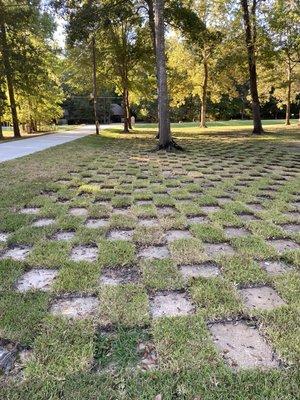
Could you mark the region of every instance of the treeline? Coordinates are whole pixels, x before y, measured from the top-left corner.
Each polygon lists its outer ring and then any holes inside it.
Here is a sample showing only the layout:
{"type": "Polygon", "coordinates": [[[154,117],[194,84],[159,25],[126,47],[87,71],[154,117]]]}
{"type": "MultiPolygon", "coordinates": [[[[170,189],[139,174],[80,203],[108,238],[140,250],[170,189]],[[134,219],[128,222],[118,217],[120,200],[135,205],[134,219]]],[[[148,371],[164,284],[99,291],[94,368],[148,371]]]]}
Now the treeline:
{"type": "MultiPolygon", "coordinates": [[[[170,138],[169,120],[176,115],[176,110],[186,110],[193,116],[197,104],[200,125],[205,128],[207,119],[220,104],[232,109],[231,115],[252,116],[254,124],[253,132],[259,134],[263,132],[261,121],[261,106],[274,105],[274,117],[284,109],[286,124],[290,124],[291,105],[299,106],[300,48],[300,11],[297,1],[273,0],[262,1],[258,0],[152,0],[120,2],[116,0],[90,1],[83,5],[67,0],[58,0],[55,4],[68,22],[68,53],[67,63],[70,68],[66,81],[76,92],[92,91],[91,43],[95,44],[96,61],[97,95],[103,90],[113,90],[122,97],[125,111],[124,128],[125,133],[130,129],[130,109],[134,108],[146,119],[152,120],[157,113],[153,108],[158,98],[158,114],[161,134],[170,138]]],[[[224,115],[221,109],[220,118],[224,115]]]]}
{"type": "Polygon", "coordinates": [[[58,56],[58,52],[53,40],[55,25],[53,17],[53,12],[43,1],[9,0],[0,0],[0,136],[2,136],[2,121],[12,122],[15,137],[20,137],[21,129],[29,133],[37,131],[42,124],[48,124],[61,115],[61,104],[64,98],[64,94],[60,84],[61,68],[61,62],[58,56]]]}
{"type": "Polygon", "coordinates": [[[17,1],[0,0],[1,91],[0,118],[7,117],[9,105],[16,136],[19,123],[35,129],[38,122],[57,118],[61,111],[61,99],[73,94],[90,96],[97,117],[96,99],[103,93],[114,93],[123,98],[124,120],[124,133],[131,130],[131,110],[136,110],[137,114],[149,120],[159,118],[159,147],[173,146],[170,130],[170,119],[198,118],[201,126],[205,128],[207,118],[221,118],[240,115],[244,117],[252,115],[254,128],[253,132],[259,134],[263,132],[261,121],[262,109],[274,104],[274,117],[283,110],[285,114],[286,124],[290,124],[291,106],[298,114],[300,82],[300,15],[299,2],[294,0],[146,0],[91,0],[83,3],[70,0],[51,0],[49,5],[66,22],[67,45],[64,59],[59,61],[52,40],[54,26],[52,14],[42,1],[17,1]],[[59,83],[63,82],[64,95],[59,83]]]}

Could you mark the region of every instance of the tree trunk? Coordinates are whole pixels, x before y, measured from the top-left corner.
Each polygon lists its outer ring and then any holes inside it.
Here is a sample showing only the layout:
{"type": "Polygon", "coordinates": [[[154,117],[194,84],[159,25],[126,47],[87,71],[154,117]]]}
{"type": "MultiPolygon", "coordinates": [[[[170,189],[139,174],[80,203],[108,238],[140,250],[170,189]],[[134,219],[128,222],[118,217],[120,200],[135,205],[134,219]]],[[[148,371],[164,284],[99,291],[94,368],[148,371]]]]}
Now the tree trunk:
{"type": "Polygon", "coordinates": [[[291,75],[291,64],[290,60],[288,60],[287,75],[288,84],[287,95],[286,114],[286,118],[285,125],[290,125],[291,104],[291,88],[292,84],[291,75]]]}
{"type": "Polygon", "coordinates": [[[130,109],[129,96],[129,92],[127,89],[126,102],[126,106],[128,118],[128,125],[130,130],[132,130],[131,115],[130,109]]]}
{"type": "Polygon", "coordinates": [[[128,92],[127,88],[123,88],[123,101],[124,119],[124,127],[123,132],[125,133],[129,133],[129,123],[130,115],[129,117],[128,99],[128,92]]]}
{"type": "Polygon", "coordinates": [[[205,59],[203,64],[204,72],[204,78],[202,88],[201,110],[200,115],[200,127],[203,128],[207,128],[206,121],[206,116],[207,100],[207,96],[208,76],[208,67],[207,62],[205,59]]]}
{"type": "Polygon", "coordinates": [[[0,34],[1,50],[3,61],[4,68],[9,96],[10,104],[12,119],[13,123],[14,137],[20,137],[20,131],[18,121],[17,110],[16,106],[14,90],[12,73],[12,69],[10,63],[8,51],[7,36],[5,24],[2,20],[0,23],[0,34]]]}
{"type": "Polygon", "coordinates": [[[92,54],[93,74],[93,104],[94,118],[96,135],[99,135],[99,123],[97,113],[97,77],[96,52],[95,36],[93,36],[92,39],[92,54]]]}
{"type": "Polygon", "coordinates": [[[4,138],[3,136],[2,123],[2,119],[0,116],[0,140],[4,138]]]}
{"type": "Polygon", "coordinates": [[[155,29],[156,59],[157,88],[158,94],[158,107],[159,129],[158,133],[159,137],[158,149],[163,149],[170,150],[177,146],[172,139],[170,126],[169,109],[169,100],[167,82],[166,62],[165,45],[164,9],[165,0],[154,0],[155,29]]]}
{"type": "Polygon", "coordinates": [[[241,4],[243,12],[243,16],[245,28],[245,37],[247,49],[250,84],[250,89],[252,101],[253,125],[254,125],[253,132],[255,134],[262,134],[263,132],[260,113],[260,103],[258,94],[257,83],[256,60],[255,51],[256,33],[255,20],[256,4],[256,0],[253,0],[252,13],[252,22],[251,24],[249,12],[248,0],[241,0],[241,4]]]}
{"type": "Polygon", "coordinates": [[[153,0],[145,0],[147,4],[148,8],[149,27],[150,29],[154,55],[156,58],[156,41],[155,24],[155,20],[154,9],[153,0]]]}

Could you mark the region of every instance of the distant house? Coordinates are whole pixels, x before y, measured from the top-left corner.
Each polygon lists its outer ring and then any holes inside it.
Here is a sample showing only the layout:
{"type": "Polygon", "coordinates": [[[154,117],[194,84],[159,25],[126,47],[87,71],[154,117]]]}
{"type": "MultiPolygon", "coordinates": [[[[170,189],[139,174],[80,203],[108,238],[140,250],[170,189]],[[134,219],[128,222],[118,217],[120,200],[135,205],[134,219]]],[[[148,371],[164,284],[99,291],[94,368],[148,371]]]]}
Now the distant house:
{"type": "Polygon", "coordinates": [[[124,111],[122,106],[116,103],[111,103],[110,110],[110,118],[112,122],[121,122],[123,117],[124,117],[124,111]]]}
{"type": "MultiPolygon", "coordinates": [[[[80,124],[78,123],[89,124],[94,123],[94,119],[93,102],[88,98],[84,96],[74,96],[66,100],[63,105],[63,117],[57,122],[60,124],[80,124]]],[[[112,122],[121,122],[124,115],[123,109],[121,105],[117,103],[110,103],[113,98],[109,97],[98,97],[97,112],[98,119],[102,124],[106,124],[112,122]]],[[[116,102],[117,97],[114,97],[116,102]]]]}

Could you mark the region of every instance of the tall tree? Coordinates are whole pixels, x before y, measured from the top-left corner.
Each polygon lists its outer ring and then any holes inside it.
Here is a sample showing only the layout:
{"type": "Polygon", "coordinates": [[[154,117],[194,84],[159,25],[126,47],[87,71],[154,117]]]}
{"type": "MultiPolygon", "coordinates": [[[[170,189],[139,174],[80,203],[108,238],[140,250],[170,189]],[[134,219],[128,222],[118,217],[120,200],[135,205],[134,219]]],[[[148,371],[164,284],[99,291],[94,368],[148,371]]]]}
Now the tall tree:
{"type": "Polygon", "coordinates": [[[264,133],[262,125],[260,111],[260,102],[258,93],[257,82],[256,57],[256,50],[257,28],[256,16],[258,0],[251,0],[251,10],[249,10],[249,0],[241,0],[241,4],[243,16],[245,33],[245,38],[247,50],[248,58],[249,75],[250,83],[250,90],[252,102],[253,126],[254,124],[253,133],[256,134],[260,134],[264,133]]]}
{"type": "Polygon", "coordinates": [[[15,98],[15,92],[13,75],[13,71],[10,59],[10,52],[7,35],[7,30],[6,26],[7,22],[7,6],[11,5],[6,5],[0,0],[0,51],[1,51],[4,68],[4,72],[6,79],[9,96],[10,105],[13,124],[14,136],[16,137],[20,137],[20,132],[17,112],[17,108],[15,98]]]}
{"type": "Polygon", "coordinates": [[[4,88],[11,111],[10,119],[13,123],[14,133],[16,137],[20,136],[19,122],[25,123],[24,118],[34,131],[39,121],[46,119],[50,121],[58,116],[57,108],[60,108],[58,104],[62,97],[55,74],[55,66],[57,62],[57,54],[53,48],[52,35],[54,31],[54,25],[53,18],[40,0],[30,1],[18,0],[14,1],[8,0],[0,0],[0,57],[3,61],[3,66],[6,83],[4,88]],[[48,113],[46,118],[46,108],[48,113]]]}
{"type": "Polygon", "coordinates": [[[274,45],[274,49],[277,55],[278,64],[276,69],[281,69],[283,73],[282,77],[279,81],[281,85],[274,84],[275,88],[275,97],[277,93],[285,105],[286,111],[286,125],[290,125],[291,107],[291,100],[296,97],[293,94],[293,86],[299,79],[300,53],[300,5],[299,1],[272,0],[270,7],[266,7],[266,18],[269,23],[270,35],[274,45]],[[276,90],[276,86],[279,86],[278,90],[276,90]]]}
{"type": "Polygon", "coordinates": [[[157,79],[158,97],[158,106],[159,128],[159,143],[158,145],[159,149],[170,149],[173,145],[170,126],[169,107],[169,98],[167,82],[166,62],[165,43],[165,23],[164,14],[165,0],[154,0],[155,29],[155,46],[157,79]]]}

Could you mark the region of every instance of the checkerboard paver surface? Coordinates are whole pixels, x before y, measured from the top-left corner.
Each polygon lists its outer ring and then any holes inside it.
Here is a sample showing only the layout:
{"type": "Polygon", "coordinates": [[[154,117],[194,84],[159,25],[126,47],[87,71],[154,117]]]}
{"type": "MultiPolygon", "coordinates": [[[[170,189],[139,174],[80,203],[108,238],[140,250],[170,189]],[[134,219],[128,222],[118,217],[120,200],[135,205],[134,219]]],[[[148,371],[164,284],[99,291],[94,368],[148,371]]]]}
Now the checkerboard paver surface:
{"type": "MultiPolygon", "coordinates": [[[[299,194],[297,184],[300,163],[296,156],[278,148],[249,143],[238,143],[233,139],[228,143],[215,140],[187,144],[190,153],[150,154],[142,145],[136,149],[126,146],[121,149],[106,143],[101,157],[90,157],[74,163],[73,171],[65,172],[40,194],[19,208],[18,213],[25,220],[16,229],[0,230],[0,260],[9,272],[10,282],[5,288],[7,300],[23,295],[15,300],[25,307],[16,311],[22,314],[39,302],[40,312],[32,318],[36,326],[34,337],[27,338],[23,333],[15,334],[0,322],[0,369],[7,374],[14,370],[15,359],[9,343],[19,342],[18,353],[23,347],[32,351],[37,360],[41,357],[39,343],[44,338],[56,338],[56,330],[43,329],[49,318],[64,324],[92,324],[92,331],[100,334],[90,334],[97,350],[91,350],[89,362],[107,371],[120,368],[114,354],[121,335],[137,338],[133,347],[134,368],[149,371],[165,368],[165,352],[157,350],[164,346],[164,336],[152,333],[152,326],[167,326],[169,318],[177,325],[188,318],[194,323],[201,318],[207,340],[202,341],[190,331],[186,333],[188,342],[198,348],[211,345],[220,360],[234,369],[263,368],[278,368],[280,355],[284,353],[274,335],[264,335],[263,329],[271,333],[276,331],[276,316],[282,308],[293,308],[293,298],[284,283],[299,279],[299,194]],[[247,322],[252,312],[258,321],[255,327],[247,322]],[[107,363],[100,357],[102,346],[106,349],[107,363]],[[24,238],[24,231],[28,232],[28,243],[24,238]]],[[[7,313],[7,303],[0,299],[0,315],[7,313]]]]}

